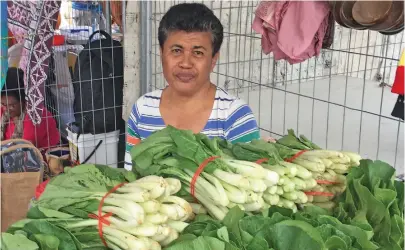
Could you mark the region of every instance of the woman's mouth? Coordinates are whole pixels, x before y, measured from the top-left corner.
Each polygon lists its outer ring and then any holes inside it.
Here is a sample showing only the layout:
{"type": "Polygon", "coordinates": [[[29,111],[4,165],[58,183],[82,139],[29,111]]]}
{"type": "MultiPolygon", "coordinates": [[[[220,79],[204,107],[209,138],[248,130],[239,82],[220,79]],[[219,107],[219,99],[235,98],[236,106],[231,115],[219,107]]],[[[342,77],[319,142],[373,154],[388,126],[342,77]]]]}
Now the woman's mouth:
{"type": "Polygon", "coordinates": [[[184,73],[180,73],[182,74],[177,74],[176,76],[181,82],[185,82],[186,83],[192,81],[194,78],[195,77],[194,74],[184,73]]]}

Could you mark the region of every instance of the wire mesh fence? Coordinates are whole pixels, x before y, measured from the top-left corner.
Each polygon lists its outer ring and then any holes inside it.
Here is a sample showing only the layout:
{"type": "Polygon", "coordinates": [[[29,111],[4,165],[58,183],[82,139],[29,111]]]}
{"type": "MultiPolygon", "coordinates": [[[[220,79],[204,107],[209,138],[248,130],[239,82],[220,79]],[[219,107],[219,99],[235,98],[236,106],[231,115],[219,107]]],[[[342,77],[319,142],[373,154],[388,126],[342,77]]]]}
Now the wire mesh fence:
{"type": "MultiPolygon", "coordinates": [[[[262,136],[281,137],[291,128],[300,134],[304,134],[320,146],[329,149],[339,149],[358,152],[364,157],[383,160],[395,166],[398,170],[403,171],[404,161],[404,151],[403,122],[390,115],[396,101],[396,96],[390,92],[390,86],[395,76],[395,70],[404,45],[403,33],[392,36],[385,36],[373,31],[352,30],[336,25],[333,46],[329,49],[323,49],[318,57],[310,59],[302,63],[291,65],[282,60],[276,62],[272,55],[263,55],[261,45],[261,36],[253,31],[251,26],[258,1],[202,1],[213,10],[224,26],[224,39],[217,65],[211,77],[212,82],[249,103],[258,121],[262,136]]],[[[151,16],[146,16],[144,22],[151,22],[152,30],[152,50],[147,59],[152,62],[152,81],[147,83],[147,91],[164,88],[166,84],[162,72],[157,34],[160,19],[170,7],[183,1],[153,1],[151,16]]]]}
{"type": "MultiPolygon", "coordinates": [[[[46,74],[46,81],[38,84],[43,91],[41,95],[44,106],[41,110],[41,120],[40,124],[34,124],[25,107],[32,95],[29,93],[32,80],[20,80],[26,84],[19,84],[18,88],[25,93],[26,98],[21,101],[20,113],[25,115],[22,131],[19,136],[30,141],[43,152],[51,148],[61,147],[69,147],[72,160],[78,160],[82,163],[88,160],[102,164],[117,166],[123,165],[125,149],[125,123],[122,119],[123,63],[123,53],[121,27],[122,12],[117,7],[121,6],[121,2],[93,1],[86,2],[62,0],[58,13],[51,18],[47,17],[46,8],[40,14],[34,13],[35,7],[41,8],[39,1],[10,1],[9,8],[9,34],[10,43],[8,57],[10,67],[21,68],[26,75],[31,67],[37,67],[46,74]],[[15,21],[22,23],[20,16],[10,16],[10,8],[12,4],[25,11],[27,27],[36,18],[47,18],[49,26],[38,25],[34,32],[28,33],[27,28],[23,26],[10,26],[15,21]],[[40,35],[51,37],[49,45],[41,44],[29,47],[26,42],[28,37],[33,38],[40,35]],[[35,52],[42,55],[47,55],[47,60],[38,62],[34,66],[28,57],[35,52]],[[90,35],[95,31],[101,29],[108,33],[90,35]],[[111,8],[117,10],[111,15],[111,8]],[[33,135],[30,131],[30,127],[34,129],[33,135]],[[39,143],[45,140],[49,143],[39,143]],[[51,27],[56,24],[56,29],[51,27]]],[[[18,122],[12,120],[4,122],[5,131],[12,130],[18,122]]],[[[2,93],[2,108],[8,111],[12,103],[3,102],[3,91],[2,93]]],[[[9,85],[17,85],[12,78],[9,85]]],[[[6,133],[7,138],[12,137],[11,133],[6,133]]]]}
{"type": "MultiPolygon", "coordinates": [[[[263,136],[279,137],[285,134],[290,127],[300,134],[304,134],[322,147],[333,149],[341,149],[359,152],[365,157],[384,160],[398,168],[404,166],[403,154],[404,150],[403,122],[390,115],[397,97],[389,91],[395,74],[395,70],[404,44],[403,33],[392,36],[384,36],[376,32],[352,30],[336,25],[334,42],[331,48],[322,50],[320,55],[299,64],[291,65],[284,61],[275,61],[272,55],[262,54],[260,35],[254,32],[251,26],[258,1],[203,1],[206,5],[212,9],[224,26],[224,40],[217,65],[212,74],[212,81],[232,94],[236,95],[248,102],[256,117],[263,136]]],[[[95,6],[90,12],[73,8],[72,2],[63,0],[61,5],[60,17],[58,30],[68,39],[60,44],[51,47],[51,59],[45,66],[49,66],[48,79],[45,84],[44,104],[52,114],[61,137],[58,144],[67,144],[66,126],[76,119],[73,109],[75,96],[74,87],[82,84],[80,71],[75,78],[75,65],[81,64],[77,56],[84,50],[100,52],[100,48],[85,48],[90,32],[98,28],[109,29],[110,15],[105,16],[106,5],[93,1],[95,6]],[[87,33],[85,27],[91,27],[87,33]]],[[[151,82],[144,82],[146,90],[160,89],[165,87],[165,81],[162,73],[157,36],[157,28],[162,17],[169,8],[181,1],[152,1],[152,14],[142,15],[142,22],[148,24],[152,29],[152,50],[147,54],[146,63],[152,63],[151,82]]],[[[19,67],[21,58],[28,55],[23,53],[24,45],[20,43],[9,50],[9,64],[19,67]]],[[[81,100],[103,100],[107,97],[103,94],[96,96],[92,90],[89,95],[79,95],[81,100]]],[[[107,133],[101,133],[101,137],[87,139],[94,147],[100,140],[109,141],[107,133]]],[[[88,80],[103,82],[110,80],[112,76],[102,75],[96,80],[91,73],[88,80]]],[[[108,108],[92,109],[92,119],[98,118],[95,111],[105,112],[108,108]]],[[[102,157],[112,154],[107,146],[100,151],[102,157]]],[[[124,141],[124,131],[120,129],[120,142],[124,141]]],[[[113,164],[120,160],[124,156],[119,156],[113,164]]],[[[110,32],[114,35],[114,25],[110,32]]],[[[96,128],[95,122],[90,127],[96,128]]],[[[101,123],[106,124],[105,117],[101,123]]],[[[117,149],[119,153],[126,150],[117,149]]]]}

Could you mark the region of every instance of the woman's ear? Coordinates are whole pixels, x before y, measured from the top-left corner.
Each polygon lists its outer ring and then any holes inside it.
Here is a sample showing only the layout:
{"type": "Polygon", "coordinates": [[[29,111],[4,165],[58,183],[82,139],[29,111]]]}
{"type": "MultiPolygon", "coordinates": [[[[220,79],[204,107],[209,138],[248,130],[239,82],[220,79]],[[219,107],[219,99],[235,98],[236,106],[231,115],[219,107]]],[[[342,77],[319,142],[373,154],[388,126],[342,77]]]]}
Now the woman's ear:
{"type": "Polygon", "coordinates": [[[220,54],[218,51],[213,57],[212,59],[211,70],[212,72],[215,67],[220,54]]]}
{"type": "Polygon", "coordinates": [[[162,62],[163,59],[163,49],[164,48],[160,47],[160,54],[161,64],[163,61],[162,62]]]}

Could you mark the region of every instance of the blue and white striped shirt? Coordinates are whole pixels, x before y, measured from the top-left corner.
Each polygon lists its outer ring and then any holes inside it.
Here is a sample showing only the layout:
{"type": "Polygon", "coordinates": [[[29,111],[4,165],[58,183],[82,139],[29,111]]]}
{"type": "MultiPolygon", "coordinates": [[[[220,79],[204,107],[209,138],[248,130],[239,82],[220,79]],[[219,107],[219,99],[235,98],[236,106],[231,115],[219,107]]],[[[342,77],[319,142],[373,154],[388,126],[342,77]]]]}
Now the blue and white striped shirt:
{"type": "MultiPolygon", "coordinates": [[[[218,137],[225,139],[231,142],[248,142],[254,139],[260,139],[259,131],[256,120],[249,106],[242,100],[229,94],[217,86],[213,108],[207,123],[201,132],[211,138],[218,137]]],[[[137,144],[142,140],[146,138],[153,132],[165,128],[165,124],[159,109],[160,101],[163,90],[155,90],[139,98],[133,107],[128,122],[128,126],[126,146],[125,168],[131,171],[132,167],[131,159],[129,152],[133,146],[137,144]]]]}

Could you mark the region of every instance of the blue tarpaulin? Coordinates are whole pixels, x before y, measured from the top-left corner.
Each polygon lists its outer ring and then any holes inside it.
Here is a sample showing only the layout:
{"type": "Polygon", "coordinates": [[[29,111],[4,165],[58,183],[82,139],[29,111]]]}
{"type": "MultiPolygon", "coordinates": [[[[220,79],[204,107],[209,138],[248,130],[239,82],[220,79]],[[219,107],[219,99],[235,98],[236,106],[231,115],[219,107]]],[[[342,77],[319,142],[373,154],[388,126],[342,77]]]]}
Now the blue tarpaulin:
{"type": "Polygon", "coordinates": [[[0,11],[1,29],[0,27],[1,33],[1,39],[0,44],[1,48],[0,53],[0,60],[1,76],[1,80],[0,84],[2,90],[6,80],[6,75],[8,67],[8,55],[7,57],[8,49],[8,37],[7,16],[7,1],[0,1],[0,11]]]}

